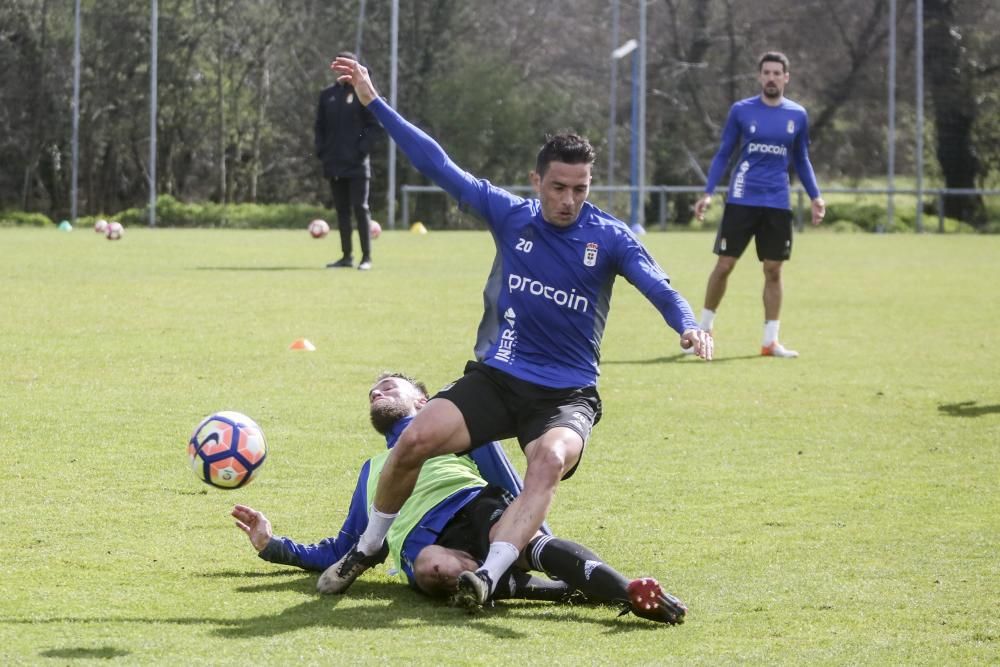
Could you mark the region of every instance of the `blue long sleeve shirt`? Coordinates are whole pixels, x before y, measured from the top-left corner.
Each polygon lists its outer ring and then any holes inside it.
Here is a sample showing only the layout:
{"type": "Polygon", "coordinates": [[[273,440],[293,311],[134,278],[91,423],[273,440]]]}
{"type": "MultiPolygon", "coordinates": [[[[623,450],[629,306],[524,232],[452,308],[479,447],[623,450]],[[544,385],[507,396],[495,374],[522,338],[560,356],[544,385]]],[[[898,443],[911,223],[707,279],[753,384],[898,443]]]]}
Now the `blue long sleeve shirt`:
{"type": "Polygon", "coordinates": [[[645,249],[626,224],[587,202],[576,221],[566,228],[544,221],[539,200],[522,198],[475,177],[458,167],[432,138],[400,116],[379,97],[368,107],[416,168],[459,202],[460,207],[486,220],[496,244],[496,256],[484,290],[484,313],[478,331],[474,352],[479,361],[524,380],[550,388],[576,388],[596,385],[599,369],[600,349],[616,275],[625,276],[657,309],[663,318],[678,334],[698,326],[688,303],[671,285],[667,275],[645,249]]]}
{"type": "MultiPolygon", "coordinates": [[[[326,538],[315,544],[300,544],[289,538],[274,536],[258,556],[269,562],[299,567],[307,570],[322,571],[335,563],[357,544],[368,523],[367,491],[371,459],[362,465],[346,517],[336,537],[326,538]]],[[[404,542],[400,565],[411,585],[415,585],[412,570],[412,564],[421,550],[435,541],[442,530],[455,514],[479,494],[483,487],[474,487],[462,490],[443,500],[424,515],[418,525],[409,533],[404,542]]],[[[469,455],[485,481],[502,487],[515,496],[524,488],[521,479],[498,442],[492,442],[472,451],[469,455]]],[[[408,417],[396,423],[386,435],[387,448],[391,449],[412,418],[408,417]]]]}
{"type": "Polygon", "coordinates": [[[740,100],[732,105],[723,132],[719,148],[711,163],[705,193],[712,194],[723,175],[734,150],[739,147],[739,155],[730,177],[726,203],[784,209],[790,209],[790,187],[788,169],[790,162],[811,199],[819,197],[820,193],[808,154],[809,139],[807,112],[801,105],[784,98],[778,106],[772,107],[764,103],[760,96],[740,100]]]}

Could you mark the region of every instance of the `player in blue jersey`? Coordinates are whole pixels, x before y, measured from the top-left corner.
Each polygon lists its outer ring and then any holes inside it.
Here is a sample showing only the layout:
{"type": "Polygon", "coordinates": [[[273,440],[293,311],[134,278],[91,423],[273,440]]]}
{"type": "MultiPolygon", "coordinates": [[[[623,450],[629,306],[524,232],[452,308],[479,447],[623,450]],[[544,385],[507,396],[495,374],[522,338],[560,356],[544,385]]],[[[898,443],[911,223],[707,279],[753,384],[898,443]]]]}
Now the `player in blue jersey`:
{"type": "Polygon", "coordinates": [[[704,195],[695,205],[695,216],[701,221],[734,151],[738,149],[739,155],[731,174],[724,213],[714,245],[717,263],[709,277],[700,325],[703,330],[712,332],[716,312],[725,293],[729,276],[753,236],[758,258],[763,264],[764,282],[763,297],[765,321],[761,352],[763,356],[793,358],[799,354],[783,346],[778,340],[779,320],[783,291],[781,271],[783,262],[790,259],[792,246],[792,222],[788,170],[790,161],[811,200],[812,223],[818,226],[826,213],[808,154],[808,119],[804,107],[782,96],[790,77],[788,59],[783,53],[767,52],[760,59],[758,65],[761,94],[735,103],[731,108],[723,131],[721,144],[711,164],[704,195]]]}
{"type": "MultiPolygon", "coordinates": [[[[497,442],[491,442],[462,457],[450,455],[433,458],[422,471],[414,493],[400,511],[399,530],[390,532],[381,559],[389,555],[412,587],[435,598],[454,594],[460,572],[477,567],[488,549],[490,530],[521,488],[521,480],[497,442]]],[[[584,546],[552,535],[546,530],[538,533],[518,560],[500,580],[493,599],[529,599],[559,602],[578,600],[577,591],[588,601],[620,604],[642,618],[663,623],[682,623],[686,610],[682,602],[664,592],[656,580],[647,577],[630,581],[584,546]],[[556,580],[533,577],[527,570],[543,571],[556,580]]],[[[261,512],[244,505],[236,505],[231,514],[263,560],[324,572],[355,545],[367,524],[369,499],[386,457],[385,453],[367,460],[362,466],[347,516],[336,538],[325,539],[309,546],[273,534],[270,522],[261,512]]],[[[392,449],[400,434],[429,400],[424,384],[400,373],[383,373],[369,391],[369,411],[373,427],[386,437],[387,448],[392,449]]],[[[317,587],[320,592],[329,592],[325,575],[320,577],[317,587]]]]}
{"type": "Polygon", "coordinates": [[[470,604],[483,605],[494,594],[497,578],[511,566],[545,520],[559,482],[574,473],[592,428],[601,416],[601,403],[596,387],[601,342],[615,278],[621,274],[655,305],[669,326],[680,335],[680,344],[706,359],[711,358],[711,337],[699,328],[687,301],[671,287],[669,279],[625,224],[587,202],[595,153],[589,143],[574,134],[552,137],[540,150],[531,179],[539,199],[525,199],[476,178],[456,165],[433,139],[411,124],[379,98],[366,69],[353,60],[338,58],[330,66],[351,86],[416,168],[456,199],[462,208],[483,217],[493,235],[497,253],[484,292],[485,309],[475,345],[475,361],[468,362],[463,377],[438,392],[403,433],[388,459],[379,483],[367,529],[354,550],[334,565],[330,578],[343,591],[374,561],[400,508],[410,495],[423,463],[434,456],[467,451],[479,443],[516,436],[527,460],[524,489],[499,520],[483,567],[459,576],[460,592],[470,604]]]}

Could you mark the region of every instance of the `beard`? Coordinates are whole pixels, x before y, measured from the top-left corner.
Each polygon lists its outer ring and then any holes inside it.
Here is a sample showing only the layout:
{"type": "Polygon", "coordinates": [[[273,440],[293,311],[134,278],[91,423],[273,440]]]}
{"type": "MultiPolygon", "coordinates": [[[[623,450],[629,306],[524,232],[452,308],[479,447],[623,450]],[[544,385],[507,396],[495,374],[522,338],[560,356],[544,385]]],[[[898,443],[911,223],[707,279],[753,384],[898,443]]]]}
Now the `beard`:
{"type": "Polygon", "coordinates": [[[370,418],[372,425],[376,431],[383,435],[387,433],[397,421],[410,415],[410,410],[394,401],[383,401],[375,405],[370,408],[370,418]]]}
{"type": "Polygon", "coordinates": [[[767,97],[771,99],[777,98],[781,96],[781,90],[776,86],[765,86],[763,89],[763,94],[767,97]]]}

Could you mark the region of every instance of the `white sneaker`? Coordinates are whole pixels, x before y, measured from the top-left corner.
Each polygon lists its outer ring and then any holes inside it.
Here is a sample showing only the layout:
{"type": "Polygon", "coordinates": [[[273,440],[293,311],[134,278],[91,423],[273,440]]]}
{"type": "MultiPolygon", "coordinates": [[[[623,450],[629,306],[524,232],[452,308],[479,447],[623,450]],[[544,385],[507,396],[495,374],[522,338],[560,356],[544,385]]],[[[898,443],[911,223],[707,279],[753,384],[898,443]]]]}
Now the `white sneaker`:
{"type": "Polygon", "coordinates": [[[780,342],[775,341],[768,346],[762,346],[761,351],[761,356],[768,356],[784,358],[795,358],[799,356],[799,352],[785,348],[780,342]]]}

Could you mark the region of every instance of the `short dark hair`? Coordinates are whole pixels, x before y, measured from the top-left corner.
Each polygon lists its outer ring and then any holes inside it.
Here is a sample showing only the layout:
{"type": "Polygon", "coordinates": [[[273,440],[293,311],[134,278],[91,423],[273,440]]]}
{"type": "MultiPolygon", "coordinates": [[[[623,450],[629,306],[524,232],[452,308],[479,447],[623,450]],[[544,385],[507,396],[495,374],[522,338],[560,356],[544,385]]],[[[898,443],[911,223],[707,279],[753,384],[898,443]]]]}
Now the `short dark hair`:
{"type": "Polygon", "coordinates": [[[537,155],[535,172],[541,177],[545,174],[550,163],[554,161],[570,164],[593,164],[596,158],[596,151],[586,138],[571,133],[546,136],[546,141],[537,155]]]}
{"type": "Polygon", "coordinates": [[[388,378],[396,378],[404,380],[408,382],[418,390],[424,398],[429,398],[429,393],[426,385],[422,382],[412,377],[400,372],[390,371],[384,371],[378,375],[373,384],[377,384],[382,381],[388,378]]]}
{"type": "Polygon", "coordinates": [[[768,51],[761,55],[758,62],[758,70],[759,72],[765,62],[773,62],[780,63],[783,68],[783,72],[787,73],[789,70],[789,61],[787,57],[784,53],[776,51],[768,51]]]}
{"type": "Polygon", "coordinates": [[[346,51],[341,51],[336,54],[337,58],[338,57],[348,58],[355,61],[359,61],[357,55],[351,51],[344,50],[346,51]]]}

